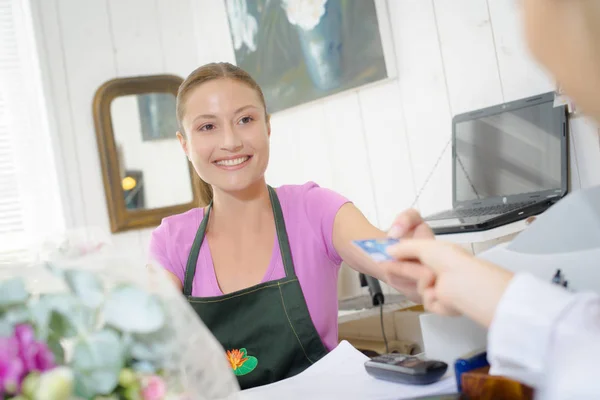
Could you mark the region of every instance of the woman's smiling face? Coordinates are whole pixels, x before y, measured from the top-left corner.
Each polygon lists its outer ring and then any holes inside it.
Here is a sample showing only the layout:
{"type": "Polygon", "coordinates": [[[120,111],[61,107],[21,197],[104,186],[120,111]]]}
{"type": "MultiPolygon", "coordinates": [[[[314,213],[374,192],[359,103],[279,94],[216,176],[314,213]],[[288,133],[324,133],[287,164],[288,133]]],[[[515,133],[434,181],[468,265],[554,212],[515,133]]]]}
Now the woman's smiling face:
{"type": "Polygon", "coordinates": [[[220,78],[201,84],[190,92],[185,102],[185,113],[182,119],[185,136],[178,135],[183,148],[199,176],[215,189],[231,192],[240,192],[257,182],[263,180],[269,159],[269,147],[270,125],[265,108],[257,91],[245,83],[229,78],[220,78]]]}

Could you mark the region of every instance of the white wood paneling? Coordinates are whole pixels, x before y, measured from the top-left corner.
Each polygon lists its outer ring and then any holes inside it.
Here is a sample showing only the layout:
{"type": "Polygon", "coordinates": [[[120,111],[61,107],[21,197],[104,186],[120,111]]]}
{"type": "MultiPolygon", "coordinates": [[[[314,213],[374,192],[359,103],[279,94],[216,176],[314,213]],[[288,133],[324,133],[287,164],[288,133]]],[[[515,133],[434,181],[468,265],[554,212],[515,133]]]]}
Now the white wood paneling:
{"type": "Polygon", "coordinates": [[[149,255],[148,251],[150,243],[152,232],[155,228],[145,228],[147,229],[142,229],[138,231],[141,249],[139,250],[142,252],[143,256],[142,262],[143,261],[147,262],[151,261],[149,255]]]}
{"type": "Polygon", "coordinates": [[[156,0],[158,17],[158,29],[160,36],[161,45],[160,46],[165,72],[177,75],[184,78],[192,71],[200,65],[198,61],[198,49],[196,45],[196,41],[194,29],[196,19],[192,12],[192,4],[196,0],[180,0],[176,1],[168,0],[156,0]]]}
{"type": "Polygon", "coordinates": [[[67,80],[66,81],[69,103],[65,104],[70,110],[75,148],[73,149],[77,154],[82,185],[82,201],[85,207],[85,220],[78,223],[81,225],[96,226],[108,229],[107,211],[99,164],[99,159],[93,125],[92,110],[93,95],[98,87],[108,79],[115,76],[115,69],[113,61],[113,53],[107,3],[103,1],[92,1],[62,0],[58,2],[59,21],[62,32],[62,43],[67,80]]]}
{"type": "Polygon", "coordinates": [[[439,164],[435,171],[443,177],[443,185],[435,186],[429,181],[425,191],[424,186],[450,138],[451,130],[451,116],[448,99],[443,61],[441,55],[433,5],[431,1],[415,0],[389,1],[390,17],[392,22],[398,69],[398,85],[410,148],[417,193],[422,192],[417,206],[424,214],[449,206],[451,202],[448,182],[450,178],[450,164],[439,164]]]}
{"type": "Polygon", "coordinates": [[[147,235],[144,235],[144,240],[140,234],[140,231],[127,231],[112,235],[112,244],[115,252],[120,255],[130,257],[134,260],[137,260],[139,266],[143,266],[146,265],[147,259],[147,244],[150,242],[146,240],[147,235]]]}
{"type": "MultiPolygon", "coordinates": [[[[568,189],[570,192],[578,190],[582,188],[581,175],[579,170],[577,153],[575,143],[575,135],[571,134],[569,137],[569,165],[568,178],[569,180],[568,189]]],[[[569,127],[572,131],[573,120],[570,120],[569,127]]]]}
{"type": "MultiPolygon", "coordinates": [[[[449,102],[449,112],[453,115],[503,102],[503,96],[488,9],[487,2],[479,0],[435,0],[433,7],[434,21],[436,25],[449,102]]],[[[424,210],[434,211],[450,205],[451,195],[451,149],[448,145],[439,163],[422,193],[424,210]],[[439,197],[445,199],[443,207],[439,197]]],[[[448,138],[451,134],[451,121],[446,121],[447,127],[443,128],[448,138]]]]}
{"type": "MultiPolygon", "coordinates": [[[[117,37],[125,42],[130,40],[130,31],[117,22],[117,28],[126,30],[115,35],[108,1],[81,2],[74,0],[61,0],[59,7],[63,32],[64,57],[68,76],[67,86],[70,93],[72,119],[79,158],[79,167],[84,184],[82,188],[84,203],[86,210],[85,226],[108,230],[108,215],[106,207],[91,107],[94,94],[98,87],[119,73],[118,68],[125,74],[134,74],[134,70],[128,68],[128,64],[137,62],[136,59],[128,57],[124,47],[116,43],[112,38],[117,37]]],[[[142,255],[139,234],[134,231],[113,235],[113,244],[121,254],[128,253],[135,257],[142,255]]],[[[128,47],[130,52],[136,53],[135,41],[130,41],[128,47]]],[[[123,10],[123,14],[135,20],[135,14],[131,14],[132,10],[123,10]]],[[[123,16],[119,15],[118,20],[123,16]]]]}
{"type": "Polygon", "coordinates": [[[447,82],[451,109],[454,115],[503,102],[503,97],[489,15],[486,1],[480,0],[434,0],[434,7],[447,82]]]}
{"type": "MultiPolygon", "coordinates": [[[[184,76],[197,66],[197,48],[193,25],[194,18],[189,0],[179,0],[173,3],[160,0],[150,2],[139,0],[116,1],[110,0],[94,0],[83,2],[72,0],[33,1],[33,8],[39,21],[36,33],[40,39],[41,59],[46,78],[45,86],[54,128],[63,158],[59,166],[63,171],[65,210],[69,215],[68,227],[93,226],[109,231],[108,220],[92,115],[92,101],[95,92],[100,85],[113,77],[173,73],[184,76]]],[[[113,242],[117,248],[143,254],[148,244],[150,229],[114,235],[113,242]]]]}
{"type": "Polygon", "coordinates": [[[495,43],[495,48],[498,61],[503,92],[505,101],[510,101],[554,90],[554,86],[551,79],[532,57],[529,52],[524,37],[524,33],[520,10],[519,0],[488,0],[490,14],[495,43]]]}
{"type": "Polygon", "coordinates": [[[596,124],[589,119],[581,116],[571,117],[570,124],[571,143],[572,147],[570,164],[571,170],[576,174],[570,174],[580,180],[577,182],[572,182],[576,187],[587,188],[600,184],[600,143],[599,130],[596,124]]]}
{"type": "Polygon", "coordinates": [[[155,1],[141,0],[129,0],[125,1],[115,0],[107,0],[109,12],[109,23],[116,68],[117,76],[125,77],[143,74],[152,75],[161,73],[165,71],[164,60],[162,56],[163,44],[160,34],[158,12],[155,1]]]}
{"type": "MultiPolygon", "coordinates": [[[[418,203],[418,209],[424,217],[438,211],[450,209],[452,206],[452,158],[451,145],[446,142],[446,147],[438,154],[437,166],[431,168],[429,177],[422,187],[418,203]]],[[[413,158],[418,156],[413,154],[413,158]]]]}
{"type": "Polygon", "coordinates": [[[372,224],[378,225],[378,218],[375,203],[371,169],[365,146],[366,144],[360,105],[356,93],[352,92],[328,100],[324,103],[324,107],[314,107],[324,112],[326,136],[328,140],[329,157],[331,161],[333,178],[332,188],[348,198],[358,207],[372,224]]]}
{"type": "Polygon", "coordinates": [[[270,159],[266,177],[271,185],[300,184],[313,181],[324,187],[331,188],[333,184],[332,169],[333,165],[330,156],[324,115],[320,108],[323,107],[319,104],[311,107],[301,107],[285,113],[274,115],[271,120],[271,138],[270,159]]]}
{"type": "MultiPolygon", "coordinates": [[[[551,90],[554,83],[528,54],[520,25],[518,0],[388,0],[388,8],[395,54],[396,80],[323,100],[275,115],[272,120],[271,161],[266,175],[271,184],[301,183],[311,180],[349,196],[372,222],[386,229],[397,213],[411,204],[419,192],[418,208],[425,214],[451,206],[451,170],[449,141],[453,114],[551,90]]],[[[58,148],[63,157],[59,167],[69,226],[98,226],[108,232],[108,221],[91,109],[94,92],[102,83],[117,76],[174,73],[183,77],[201,64],[216,61],[235,61],[224,1],[204,0],[33,0],[46,92],[58,148]]],[[[571,175],[584,187],[600,183],[600,152],[595,125],[582,118],[572,120],[571,175]]],[[[112,236],[117,248],[144,255],[149,241],[151,228],[112,236]]]]}
{"type": "Polygon", "coordinates": [[[391,226],[397,214],[411,205],[415,195],[415,185],[409,143],[406,133],[402,104],[397,83],[393,82],[381,85],[359,91],[359,100],[366,142],[366,148],[370,166],[371,176],[378,216],[379,228],[386,230],[391,226]]]}
{"type": "Polygon", "coordinates": [[[199,65],[212,62],[228,62],[235,63],[235,55],[233,46],[229,32],[229,25],[226,10],[225,1],[203,0],[192,0],[192,6],[191,11],[195,19],[194,26],[199,65]]]}
{"type": "Polygon", "coordinates": [[[63,36],[57,0],[49,0],[31,3],[34,20],[34,27],[37,27],[36,35],[46,102],[51,131],[58,134],[52,135],[56,152],[55,157],[63,205],[63,213],[65,217],[65,226],[70,227],[82,224],[85,219],[85,209],[82,193],[82,176],[79,170],[80,160],[74,135],[69,93],[67,85],[68,77],[65,65],[62,40],[63,36]]]}

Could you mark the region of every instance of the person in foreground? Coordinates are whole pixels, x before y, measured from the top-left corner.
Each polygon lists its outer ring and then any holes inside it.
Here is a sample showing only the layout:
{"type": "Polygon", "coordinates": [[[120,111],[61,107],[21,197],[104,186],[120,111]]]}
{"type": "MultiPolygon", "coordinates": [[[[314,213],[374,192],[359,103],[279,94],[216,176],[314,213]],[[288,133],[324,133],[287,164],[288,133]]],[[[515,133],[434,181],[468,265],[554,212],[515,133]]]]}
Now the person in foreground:
{"type": "MultiPolygon", "coordinates": [[[[261,88],[244,70],[227,63],[205,65],[192,72],[180,86],[177,98],[177,113],[180,129],[177,135],[183,149],[201,180],[202,207],[163,219],[161,225],[153,231],[150,246],[151,257],[168,271],[168,275],[187,298],[199,316],[223,346],[242,389],[274,382],[301,372],[337,345],[338,309],[337,286],[338,271],[342,261],[358,271],[383,280],[383,269],[353,246],[353,239],[388,237],[386,233],[373,226],[354,205],[341,195],[310,182],[302,185],[285,185],[275,189],[266,184],[265,173],[269,159],[270,120],[261,88]]],[[[414,278],[396,282],[396,287],[413,300],[419,300],[414,278]]]]}
{"type": "MultiPolygon", "coordinates": [[[[600,380],[598,376],[600,356],[600,296],[590,293],[572,293],[523,273],[513,274],[489,262],[473,257],[461,248],[446,242],[433,240],[433,235],[416,211],[408,211],[399,217],[396,226],[389,232],[398,237],[418,229],[422,239],[405,239],[387,251],[398,260],[397,264],[385,266],[389,284],[411,267],[429,267],[429,273],[422,272],[418,280],[418,289],[426,309],[442,315],[465,315],[489,329],[488,342],[488,358],[493,366],[499,366],[499,370],[511,371],[523,381],[535,387],[540,398],[579,399],[600,398],[600,380]]],[[[600,123],[600,0],[522,0],[527,39],[533,53],[547,68],[580,108],[600,123]]],[[[565,206],[560,201],[554,208],[565,206]]]]}

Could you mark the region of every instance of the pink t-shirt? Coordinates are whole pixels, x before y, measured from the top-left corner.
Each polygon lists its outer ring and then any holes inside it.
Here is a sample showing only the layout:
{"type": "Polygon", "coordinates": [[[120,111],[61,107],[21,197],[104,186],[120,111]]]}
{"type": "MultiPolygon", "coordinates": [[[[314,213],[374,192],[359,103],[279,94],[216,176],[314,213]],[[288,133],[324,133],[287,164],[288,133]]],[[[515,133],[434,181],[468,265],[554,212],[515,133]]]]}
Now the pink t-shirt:
{"type": "MultiPolygon", "coordinates": [[[[312,320],[326,348],[330,350],[337,346],[338,336],[338,310],[337,283],[339,268],[342,261],[333,244],[333,227],[335,216],[342,205],[348,202],[346,198],[330,190],[320,187],[312,181],[303,185],[285,185],[276,189],[283,213],[297,277],[303,291],[312,320]]],[[[184,213],[164,218],[160,226],[153,231],[150,246],[150,256],[183,282],[186,265],[193,241],[204,214],[204,208],[196,208],[184,213]]],[[[196,270],[192,286],[192,297],[212,297],[222,295],[215,274],[209,247],[205,239],[200,250],[196,270]]],[[[285,274],[278,242],[275,237],[273,255],[262,283],[283,278],[285,274]]]]}

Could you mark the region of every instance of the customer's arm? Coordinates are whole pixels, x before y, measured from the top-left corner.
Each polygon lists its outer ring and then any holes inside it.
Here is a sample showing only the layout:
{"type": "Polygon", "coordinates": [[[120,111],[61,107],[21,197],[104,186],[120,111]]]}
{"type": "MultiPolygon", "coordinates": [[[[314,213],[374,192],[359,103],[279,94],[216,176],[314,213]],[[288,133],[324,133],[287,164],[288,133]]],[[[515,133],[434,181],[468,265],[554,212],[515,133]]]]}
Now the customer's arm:
{"type": "Polygon", "coordinates": [[[528,274],[518,274],[512,279],[498,305],[488,334],[488,358],[492,366],[492,373],[512,377],[537,388],[542,392],[540,398],[547,399],[564,399],[571,398],[584,399],[600,397],[600,369],[598,363],[600,359],[600,296],[588,293],[576,294],[568,292],[562,288],[542,281],[528,274]]]}
{"type": "Polygon", "coordinates": [[[600,398],[600,369],[597,364],[600,359],[600,297],[595,294],[582,293],[576,294],[568,292],[564,288],[541,281],[528,274],[514,274],[486,261],[474,257],[455,245],[443,241],[406,239],[388,250],[399,262],[387,266],[389,274],[399,273],[408,265],[418,264],[430,268],[434,273],[432,279],[417,283],[426,309],[442,315],[452,315],[463,314],[489,329],[488,358],[492,365],[492,373],[508,376],[535,387],[542,394],[541,399],[579,399],[600,398]]]}

